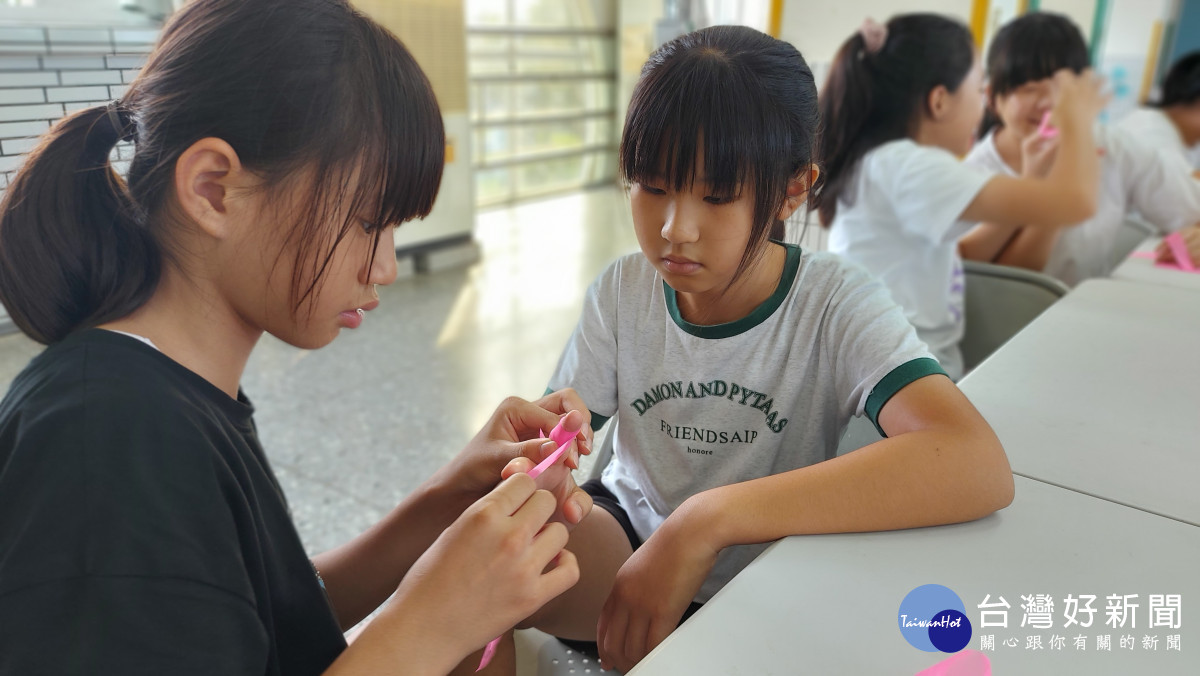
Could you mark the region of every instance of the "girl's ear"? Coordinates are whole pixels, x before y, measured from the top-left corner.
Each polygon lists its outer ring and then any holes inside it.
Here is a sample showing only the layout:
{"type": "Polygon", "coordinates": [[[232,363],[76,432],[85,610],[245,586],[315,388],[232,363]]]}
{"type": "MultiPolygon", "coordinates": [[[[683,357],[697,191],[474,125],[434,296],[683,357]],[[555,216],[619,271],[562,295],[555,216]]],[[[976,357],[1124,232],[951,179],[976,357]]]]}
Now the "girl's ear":
{"type": "Polygon", "coordinates": [[[175,164],[174,181],[175,196],[179,207],[187,217],[211,237],[222,239],[230,234],[232,226],[230,210],[230,191],[247,178],[234,149],[222,139],[211,137],[197,140],[181,154],[175,164]]]}
{"type": "Polygon", "coordinates": [[[785,199],[776,216],[777,219],[783,221],[790,217],[799,207],[807,202],[810,189],[816,182],[819,176],[819,169],[815,164],[811,164],[789,180],[786,190],[785,199]]]}
{"type": "Polygon", "coordinates": [[[927,96],[926,105],[926,110],[929,117],[934,121],[939,121],[944,117],[949,107],[950,101],[950,93],[944,85],[939,85],[931,89],[927,96]]]}

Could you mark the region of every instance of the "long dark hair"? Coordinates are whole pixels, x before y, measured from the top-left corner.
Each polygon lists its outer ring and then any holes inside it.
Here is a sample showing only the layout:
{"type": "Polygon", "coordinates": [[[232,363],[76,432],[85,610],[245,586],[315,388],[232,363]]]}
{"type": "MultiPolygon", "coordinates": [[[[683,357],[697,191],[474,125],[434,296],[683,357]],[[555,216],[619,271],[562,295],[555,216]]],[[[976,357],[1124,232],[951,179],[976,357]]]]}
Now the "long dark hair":
{"type": "Polygon", "coordinates": [[[1162,94],[1157,107],[1168,107],[1176,105],[1186,105],[1200,100],[1200,51],[1193,51],[1177,60],[1171,67],[1166,76],[1162,88],[1162,94]]]}
{"type": "Polygon", "coordinates": [[[821,117],[824,123],[820,141],[825,171],[825,184],[815,201],[822,224],[829,226],[836,216],[837,202],[847,189],[858,163],[871,150],[885,143],[910,136],[928,104],[928,94],[939,85],[955,93],[973,66],[975,49],[971,33],[963,23],[938,15],[921,13],[895,16],[886,23],[887,38],[875,53],[869,50],[861,32],[857,32],[842,45],[835,56],[827,82],[821,94],[821,117]]]}
{"type": "Polygon", "coordinates": [[[986,71],[991,90],[987,110],[979,131],[981,138],[993,129],[1002,126],[1002,122],[994,111],[995,97],[1008,94],[1028,82],[1034,82],[1052,77],[1056,71],[1067,67],[1078,74],[1090,66],[1090,56],[1082,33],[1068,17],[1057,13],[1034,12],[1010,21],[997,32],[987,52],[986,71]]]}
{"type": "Polygon", "coordinates": [[[785,200],[788,181],[815,163],[815,139],[819,121],[815,83],[809,67],[795,46],[744,26],[717,26],[689,33],[663,45],[645,63],[630,102],[619,150],[621,176],[627,182],[660,181],[678,191],[691,186],[697,177],[696,157],[703,153],[703,178],[716,194],[736,196],[745,184],[752,187],[754,197],[753,230],[734,279],[741,275],[765,249],[768,238],[782,229],[775,216],[785,200]]]}
{"type": "Polygon", "coordinates": [[[170,222],[174,165],[185,149],[206,136],[223,139],[236,151],[243,166],[262,178],[264,191],[295,180],[305,201],[284,245],[296,255],[291,294],[293,315],[306,302],[314,302],[335,246],[364,215],[371,215],[377,241],[386,226],[429,214],[437,192],[443,166],[444,134],[439,110],[430,85],[412,57],[394,36],[349,6],[344,0],[193,0],[170,19],[147,63],[120,102],[79,112],[59,122],[28,157],[0,204],[0,298],[19,328],[38,342],[53,343],[77,330],[120,318],[141,307],[152,295],[173,252],[170,222]],[[137,140],[126,183],[112,170],[108,155],[122,137],[137,140]]]}

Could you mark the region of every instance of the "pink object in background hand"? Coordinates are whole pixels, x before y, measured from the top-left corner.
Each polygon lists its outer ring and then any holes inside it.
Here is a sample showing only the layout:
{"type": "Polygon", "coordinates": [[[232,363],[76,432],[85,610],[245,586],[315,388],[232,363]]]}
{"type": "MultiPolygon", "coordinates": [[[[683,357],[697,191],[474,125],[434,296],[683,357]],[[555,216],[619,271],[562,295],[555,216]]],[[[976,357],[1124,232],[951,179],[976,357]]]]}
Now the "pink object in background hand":
{"type": "Polygon", "coordinates": [[[1200,274],[1200,270],[1191,259],[1181,233],[1176,232],[1164,238],[1163,242],[1168,246],[1175,260],[1172,262],[1156,260],[1158,255],[1156,251],[1136,251],[1130,254],[1130,258],[1145,258],[1155,260],[1156,267],[1173,270],[1200,274]]]}
{"type": "Polygon", "coordinates": [[[1051,112],[1047,111],[1043,117],[1037,132],[1042,138],[1049,139],[1056,137],[1059,133],[1058,129],[1050,125],[1051,112]]]}
{"type": "Polygon", "coordinates": [[[955,654],[947,659],[919,672],[916,676],[991,676],[990,660],[981,652],[967,649],[955,654]]]}
{"type": "Polygon", "coordinates": [[[1197,268],[1192,260],[1188,250],[1187,244],[1184,242],[1182,233],[1178,232],[1174,232],[1164,238],[1164,242],[1169,248],[1176,262],[1183,270],[1191,272],[1196,272],[1197,268]]]}
{"type": "MultiPolygon", "coordinates": [[[[570,443],[578,435],[579,430],[570,431],[563,428],[567,416],[563,416],[548,437],[558,445],[555,451],[549,455],[528,472],[529,476],[536,479],[544,472],[562,459],[570,443]]],[[[480,671],[488,665],[494,656],[499,642],[502,637],[497,637],[488,643],[481,658],[480,664],[476,671],[480,671]]],[[[548,488],[539,483],[537,488],[544,489],[548,488]]],[[[538,434],[542,434],[541,429],[538,434]]]]}

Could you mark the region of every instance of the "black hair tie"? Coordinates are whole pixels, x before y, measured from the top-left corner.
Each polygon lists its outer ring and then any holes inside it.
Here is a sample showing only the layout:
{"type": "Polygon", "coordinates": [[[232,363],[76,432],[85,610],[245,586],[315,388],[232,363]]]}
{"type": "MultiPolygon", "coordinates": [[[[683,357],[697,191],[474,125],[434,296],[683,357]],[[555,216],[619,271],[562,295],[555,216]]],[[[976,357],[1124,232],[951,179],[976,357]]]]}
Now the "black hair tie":
{"type": "Polygon", "coordinates": [[[118,142],[136,142],[137,138],[137,128],[128,110],[121,106],[116,101],[109,103],[106,109],[107,118],[118,142]]]}

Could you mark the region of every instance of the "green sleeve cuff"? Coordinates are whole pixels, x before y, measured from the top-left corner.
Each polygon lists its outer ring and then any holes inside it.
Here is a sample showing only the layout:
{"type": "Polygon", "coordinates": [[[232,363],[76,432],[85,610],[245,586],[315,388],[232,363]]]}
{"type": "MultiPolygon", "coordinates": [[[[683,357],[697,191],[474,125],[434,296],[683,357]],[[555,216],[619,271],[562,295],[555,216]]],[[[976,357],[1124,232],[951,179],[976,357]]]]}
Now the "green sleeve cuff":
{"type": "Polygon", "coordinates": [[[899,391],[916,380],[931,375],[947,375],[939,363],[933,358],[924,357],[911,360],[895,368],[881,379],[868,396],[865,406],[865,413],[882,437],[887,438],[886,434],[879,424],[877,418],[884,405],[899,391]]]}
{"type": "MultiPolygon", "coordinates": [[[[598,431],[610,420],[611,416],[603,416],[589,409],[589,413],[591,414],[591,426],[593,431],[598,431]]],[[[548,395],[554,392],[553,388],[547,387],[543,395],[548,395]]]]}

